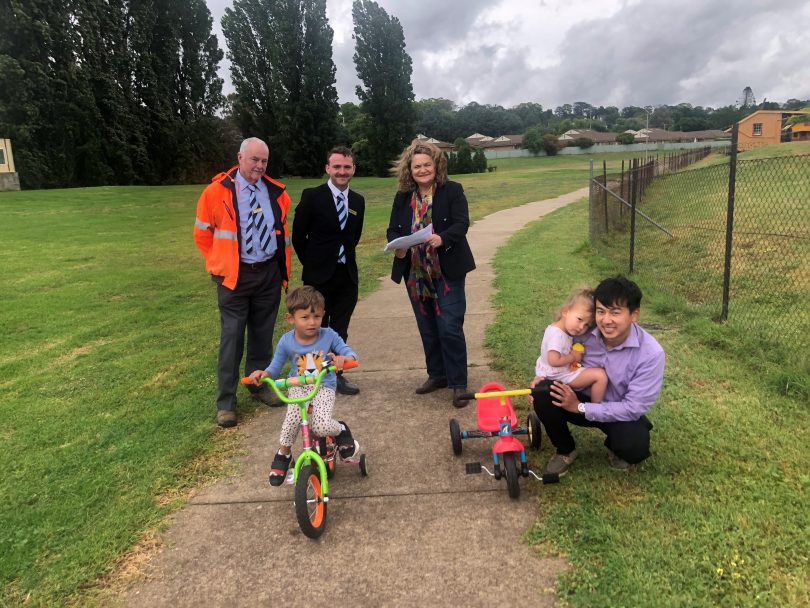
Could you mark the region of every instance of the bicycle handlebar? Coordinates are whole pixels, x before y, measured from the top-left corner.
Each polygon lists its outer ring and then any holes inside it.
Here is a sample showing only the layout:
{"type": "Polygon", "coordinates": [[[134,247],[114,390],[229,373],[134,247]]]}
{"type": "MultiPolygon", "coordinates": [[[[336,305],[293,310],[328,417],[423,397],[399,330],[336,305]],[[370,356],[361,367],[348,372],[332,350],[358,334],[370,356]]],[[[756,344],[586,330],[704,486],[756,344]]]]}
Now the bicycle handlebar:
{"type": "MultiPolygon", "coordinates": [[[[321,382],[327,373],[351,369],[356,367],[360,364],[355,360],[346,360],[340,370],[334,365],[324,366],[316,376],[293,376],[284,378],[274,379],[268,377],[262,378],[261,382],[265,383],[271,386],[281,400],[285,403],[291,404],[293,403],[302,404],[311,400],[320,387],[321,382]],[[305,396],[295,398],[291,398],[282,392],[293,386],[305,386],[308,385],[314,385],[312,390],[305,396]]],[[[247,385],[253,384],[252,378],[248,377],[241,378],[241,383],[247,385]]]]}

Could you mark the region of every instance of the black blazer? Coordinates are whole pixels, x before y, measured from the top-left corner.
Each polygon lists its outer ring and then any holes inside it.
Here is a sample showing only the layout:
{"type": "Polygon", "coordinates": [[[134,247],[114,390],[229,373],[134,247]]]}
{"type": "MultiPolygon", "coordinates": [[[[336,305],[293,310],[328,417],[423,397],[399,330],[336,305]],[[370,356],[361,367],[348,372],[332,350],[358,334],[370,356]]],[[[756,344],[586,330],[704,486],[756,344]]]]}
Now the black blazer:
{"type": "Polygon", "coordinates": [[[332,277],[336,268],[339,248],[342,243],[345,250],[347,272],[356,285],[358,278],[355,250],[363,229],[365,203],[363,197],[354,191],[348,190],[348,215],[345,229],[341,231],[333,195],[326,182],[317,187],[306,189],[302,192],[301,199],[296,208],[292,228],[292,245],[302,266],[302,279],[305,284],[315,285],[324,283],[332,277]]]}
{"type": "MultiPolygon", "coordinates": [[[[442,238],[443,244],[437,250],[443,275],[450,280],[460,279],[475,268],[474,258],[466,238],[469,222],[468,203],[462,187],[459,183],[448,181],[445,185],[437,188],[432,205],[432,222],[434,232],[442,238]]],[[[411,234],[413,211],[410,206],[412,193],[397,192],[394,199],[387,234],[388,241],[411,234]]],[[[403,277],[407,278],[410,271],[410,254],[401,259],[394,256],[391,278],[395,283],[400,283],[403,277]]]]}

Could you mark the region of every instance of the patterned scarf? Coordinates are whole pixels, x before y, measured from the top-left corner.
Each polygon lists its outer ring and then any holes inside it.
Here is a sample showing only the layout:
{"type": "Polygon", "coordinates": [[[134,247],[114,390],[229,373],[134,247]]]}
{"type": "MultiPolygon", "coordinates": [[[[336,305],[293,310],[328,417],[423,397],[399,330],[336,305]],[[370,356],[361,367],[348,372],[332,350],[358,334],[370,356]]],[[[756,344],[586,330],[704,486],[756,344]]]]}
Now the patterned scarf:
{"type": "MultiPolygon", "coordinates": [[[[431,300],[437,315],[441,314],[436,286],[442,275],[439,258],[435,248],[426,244],[422,244],[411,248],[411,261],[410,272],[407,284],[410,296],[414,301],[419,303],[421,314],[426,314],[424,304],[427,300],[431,300]]],[[[411,207],[413,211],[412,232],[422,229],[432,223],[432,205],[435,188],[430,194],[420,199],[416,190],[412,195],[411,202],[411,207]]],[[[445,281],[444,286],[445,294],[450,291],[445,281]]]]}

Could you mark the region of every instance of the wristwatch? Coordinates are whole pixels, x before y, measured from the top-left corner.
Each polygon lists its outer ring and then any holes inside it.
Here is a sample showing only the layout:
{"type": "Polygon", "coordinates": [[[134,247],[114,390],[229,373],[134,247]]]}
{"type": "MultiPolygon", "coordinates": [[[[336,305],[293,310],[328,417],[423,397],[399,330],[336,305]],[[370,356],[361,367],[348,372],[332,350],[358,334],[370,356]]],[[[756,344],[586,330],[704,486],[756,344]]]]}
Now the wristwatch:
{"type": "Polygon", "coordinates": [[[584,415],[586,412],[585,404],[581,402],[579,404],[578,402],[577,408],[578,412],[584,415]]]}

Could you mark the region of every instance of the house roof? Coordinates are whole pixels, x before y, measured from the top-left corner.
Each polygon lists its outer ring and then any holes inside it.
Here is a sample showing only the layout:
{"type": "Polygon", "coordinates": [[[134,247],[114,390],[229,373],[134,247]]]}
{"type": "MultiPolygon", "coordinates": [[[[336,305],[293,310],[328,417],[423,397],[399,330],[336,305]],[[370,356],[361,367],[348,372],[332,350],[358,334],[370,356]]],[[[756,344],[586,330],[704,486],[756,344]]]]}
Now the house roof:
{"type": "Polygon", "coordinates": [[[617,134],[612,132],[602,132],[590,129],[586,129],[571,129],[558,137],[559,140],[566,141],[582,138],[590,139],[592,141],[596,143],[615,143],[617,134]]]}

